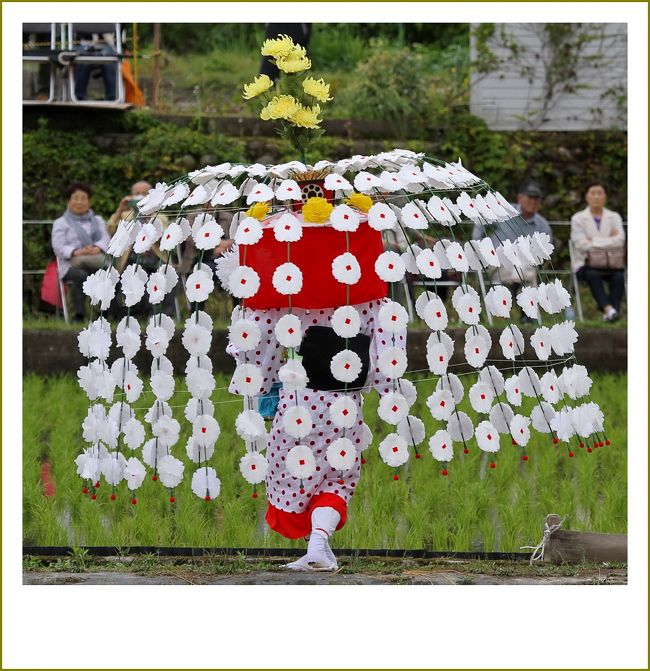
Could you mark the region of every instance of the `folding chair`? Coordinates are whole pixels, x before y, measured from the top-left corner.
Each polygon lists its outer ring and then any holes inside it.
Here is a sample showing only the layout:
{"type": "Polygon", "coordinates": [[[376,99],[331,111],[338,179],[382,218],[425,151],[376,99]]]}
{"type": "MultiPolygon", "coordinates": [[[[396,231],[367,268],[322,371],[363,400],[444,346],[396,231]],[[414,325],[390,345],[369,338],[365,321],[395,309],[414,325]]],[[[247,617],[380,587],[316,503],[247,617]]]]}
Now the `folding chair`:
{"type": "MultiPolygon", "coordinates": [[[[40,100],[33,98],[23,98],[23,104],[35,104],[52,103],[56,96],[56,78],[54,65],[57,54],[56,23],[23,23],[23,63],[38,63],[38,71],[47,64],[49,73],[49,92],[47,100],[40,100]]],[[[39,85],[39,71],[32,73],[31,88],[35,95],[38,95],[39,85]]]]}
{"type": "Polygon", "coordinates": [[[567,271],[570,277],[570,283],[574,293],[577,313],[579,321],[584,321],[579,288],[579,282],[573,269],[574,265],[574,254],[575,252],[572,240],[569,237],[568,247],[571,270],[567,271]]]}
{"type": "Polygon", "coordinates": [[[121,72],[121,63],[123,56],[122,29],[120,23],[70,23],[65,27],[67,47],[73,50],[80,34],[88,34],[97,35],[110,34],[114,35],[115,43],[111,45],[116,53],[115,55],[106,55],[81,53],[75,56],[71,65],[68,69],[68,93],[70,100],[74,103],[89,105],[104,105],[108,102],[123,103],[125,98],[124,84],[121,72]],[[112,100],[79,100],[75,94],[75,65],[86,64],[93,64],[106,65],[114,62],[116,70],[116,98],[112,100]]]}

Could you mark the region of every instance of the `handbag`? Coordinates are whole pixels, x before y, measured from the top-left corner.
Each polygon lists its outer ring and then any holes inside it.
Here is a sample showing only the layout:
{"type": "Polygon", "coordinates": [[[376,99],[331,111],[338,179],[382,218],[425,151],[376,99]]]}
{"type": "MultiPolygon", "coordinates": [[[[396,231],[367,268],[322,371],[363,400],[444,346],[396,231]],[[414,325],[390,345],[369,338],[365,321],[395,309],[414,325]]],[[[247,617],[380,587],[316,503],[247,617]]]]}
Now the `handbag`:
{"type": "MultiPolygon", "coordinates": [[[[41,300],[58,308],[63,306],[59,283],[57,261],[51,261],[46,267],[41,286],[40,293],[41,300]]],[[[65,286],[64,291],[68,288],[65,286]]]]}
{"type": "Polygon", "coordinates": [[[587,254],[587,265],[595,269],[614,270],[620,270],[625,269],[625,251],[623,247],[614,249],[592,249],[587,254]]]}

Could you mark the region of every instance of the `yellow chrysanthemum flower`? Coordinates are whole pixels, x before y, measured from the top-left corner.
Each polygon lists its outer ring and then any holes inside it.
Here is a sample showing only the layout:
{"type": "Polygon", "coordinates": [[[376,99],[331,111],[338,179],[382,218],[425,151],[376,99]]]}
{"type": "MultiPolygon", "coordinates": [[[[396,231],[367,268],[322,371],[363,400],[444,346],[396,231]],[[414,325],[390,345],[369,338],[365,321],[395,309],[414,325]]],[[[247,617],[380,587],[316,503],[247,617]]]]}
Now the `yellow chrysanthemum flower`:
{"type": "Polygon", "coordinates": [[[292,38],[287,35],[279,35],[278,38],[266,40],[263,44],[261,51],[262,55],[277,59],[287,57],[295,50],[296,46],[293,41],[292,38]]]}
{"type": "Polygon", "coordinates": [[[323,223],[329,220],[330,215],[333,210],[333,205],[323,198],[319,197],[310,197],[303,207],[302,212],[304,221],[314,223],[323,223]]]}
{"type": "Polygon", "coordinates": [[[259,202],[253,204],[246,213],[246,216],[254,218],[261,221],[265,218],[268,213],[270,209],[269,203],[265,202],[259,202]]]}
{"type": "Polygon", "coordinates": [[[322,78],[318,80],[311,77],[307,77],[302,81],[303,90],[309,95],[315,98],[321,102],[326,102],[333,99],[329,95],[330,85],[325,83],[322,78]]]}
{"type": "Polygon", "coordinates": [[[301,72],[310,68],[311,68],[311,61],[305,56],[301,56],[295,57],[291,55],[287,57],[280,58],[276,60],[277,67],[284,72],[289,74],[294,73],[301,72]]]}
{"type": "Polygon", "coordinates": [[[300,109],[300,105],[294,97],[289,95],[276,96],[261,110],[260,117],[263,120],[278,119],[289,119],[300,109]]]}
{"type": "Polygon", "coordinates": [[[346,197],[345,203],[367,214],[373,204],[373,200],[369,196],[359,193],[355,192],[346,197]]]}
{"type": "Polygon", "coordinates": [[[251,83],[245,84],[243,88],[243,98],[248,100],[254,98],[272,88],[273,84],[272,80],[265,74],[255,78],[255,80],[251,83]]]}
{"type": "Polygon", "coordinates": [[[318,114],[320,113],[320,107],[316,105],[312,107],[304,107],[300,106],[289,119],[291,123],[297,126],[310,129],[318,128],[318,124],[323,120],[318,118],[318,114]]]}

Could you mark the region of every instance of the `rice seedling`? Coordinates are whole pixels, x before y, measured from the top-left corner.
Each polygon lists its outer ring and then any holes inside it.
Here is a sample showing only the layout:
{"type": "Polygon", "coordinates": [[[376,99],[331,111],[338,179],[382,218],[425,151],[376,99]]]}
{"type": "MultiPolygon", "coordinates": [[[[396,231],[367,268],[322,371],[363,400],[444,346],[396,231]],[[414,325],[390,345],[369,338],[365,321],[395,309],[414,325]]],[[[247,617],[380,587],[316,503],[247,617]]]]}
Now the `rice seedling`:
{"type": "MultiPolygon", "coordinates": [[[[422,456],[398,470],[399,481],[393,480],[394,470],[383,464],[375,447],[389,429],[376,418],[377,394],[367,395],[364,411],[376,439],[364,453],[367,462],[349,509],[349,523],[333,538],[336,547],[363,548],[403,548],[442,551],[518,551],[520,546],[538,543],[545,514],[556,513],[566,517],[566,528],[623,534],[627,528],[626,375],[594,374],[593,399],[605,410],[607,433],[613,445],[592,451],[576,448],[575,458],[568,458],[566,446],[554,446],[548,436],[534,435],[527,449],[529,461],[520,460],[521,450],[503,439],[494,470],[488,467],[491,459],[470,440],[468,455],[458,448],[445,477],[423,443],[418,449],[422,456]]],[[[128,490],[120,486],[115,502],[110,499],[110,488],[102,483],[93,502],[81,493],[82,483],[75,472],[74,459],[84,446],[80,427],[89,403],[72,376],[41,377],[27,374],[23,381],[23,537],[26,545],[109,546],[258,547],[304,547],[303,541],[289,541],[268,530],[264,524],[265,498],[251,499],[251,487],[241,478],[237,464],[244,448],[234,431],[234,420],[242,404],[227,393],[227,378],[219,375],[213,399],[222,432],[212,461],[223,484],[219,498],[209,504],[192,494],[188,476],[175,491],[175,504],[160,483],[146,480],[137,494],[137,505],[131,505],[128,490]],[[45,497],[42,467],[46,461],[57,491],[45,497]]],[[[412,412],[424,420],[428,436],[438,427],[424,404],[436,380],[418,379],[418,399],[412,412]]],[[[183,449],[190,429],[186,422],[173,454],[185,461],[187,471],[194,470],[183,449]]],[[[180,418],[187,396],[180,383],[171,403],[180,418]]],[[[147,402],[136,403],[138,417],[145,415],[147,402]]],[[[523,412],[531,412],[532,400],[525,399],[523,412]]],[[[474,415],[465,399],[460,408],[474,415]]]]}

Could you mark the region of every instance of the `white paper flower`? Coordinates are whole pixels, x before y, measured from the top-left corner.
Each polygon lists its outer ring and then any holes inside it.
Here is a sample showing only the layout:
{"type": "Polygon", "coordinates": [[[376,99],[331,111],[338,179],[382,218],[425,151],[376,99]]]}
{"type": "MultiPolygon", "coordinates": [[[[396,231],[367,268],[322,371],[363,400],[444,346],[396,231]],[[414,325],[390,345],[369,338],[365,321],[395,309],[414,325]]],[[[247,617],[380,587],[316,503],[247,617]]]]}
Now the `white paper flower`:
{"type": "Polygon", "coordinates": [[[407,402],[410,408],[414,404],[417,399],[417,390],[414,384],[409,380],[402,378],[397,380],[397,391],[403,395],[407,402]]]}
{"type": "Polygon", "coordinates": [[[137,457],[130,457],[126,462],[124,468],[124,479],[126,480],[128,488],[132,491],[137,490],[142,484],[146,476],[146,469],[137,457]]]}
{"type": "Polygon", "coordinates": [[[111,335],[110,328],[105,328],[101,325],[97,325],[97,322],[93,322],[87,329],[83,329],[78,335],[78,344],[80,353],[87,358],[96,358],[104,362],[108,358],[111,344],[111,335]]]}
{"type": "Polygon", "coordinates": [[[259,484],[265,480],[268,469],[268,462],[265,456],[258,453],[249,452],[242,457],[239,462],[240,471],[245,480],[250,484],[259,484]]]}
{"type": "Polygon", "coordinates": [[[530,420],[528,417],[518,414],[516,414],[510,422],[510,432],[515,443],[522,447],[528,443],[530,438],[530,429],[529,431],[530,420]]]}
{"type": "Polygon", "coordinates": [[[215,387],[215,379],[210,371],[200,368],[196,368],[188,372],[186,378],[186,383],[190,394],[198,399],[205,400],[209,398],[215,387]]]}
{"type": "Polygon", "coordinates": [[[306,437],[311,431],[313,427],[313,423],[310,412],[306,407],[300,406],[292,406],[286,410],[282,416],[282,422],[284,429],[288,435],[298,439],[306,437]]]}
{"type": "Polygon", "coordinates": [[[408,325],[408,314],[404,307],[394,301],[387,301],[380,309],[378,315],[378,320],[381,327],[386,331],[390,333],[396,333],[404,331],[408,325]]]}
{"type": "Polygon", "coordinates": [[[132,417],[123,425],[124,440],[125,444],[132,450],[137,448],[144,442],[145,434],[144,425],[134,417],[132,417]]]}
{"type": "Polygon", "coordinates": [[[336,173],[329,173],[325,178],[324,185],[326,189],[333,191],[341,191],[350,192],[354,190],[350,182],[340,175],[336,173]]]}
{"type": "Polygon", "coordinates": [[[388,377],[394,379],[402,377],[406,371],[408,363],[405,350],[397,347],[389,347],[381,352],[377,359],[377,365],[381,373],[388,377]]]}
{"type": "Polygon", "coordinates": [[[110,453],[101,460],[101,472],[108,484],[115,485],[119,484],[125,475],[126,459],[122,453],[110,453]]]}
{"type": "Polygon", "coordinates": [[[404,226],[411,229],[421,230],[428,228],[428,221],[425,208],[421,208],[415,202],[408,202],[401,210],[401,215],[404,226]]]}
{"type": "Polygon", "coordinates": [[[481,271],[484,269],[485,265],[479,255],[480,255],[478,241],[469,240],[463,246],[464,253],[470,270],[477,271],[481,271]]]}
{"type": "Polygon", "coordinates": [[[335,333],[339,336],[345,338],[353,338],[359,333],[361,322],[358,311],[352,306],[341,306],[332,313],[330,320],[331,325],[335,333]]]}
{"type": "Polygon", "coordinates": [[[497,401],[490,412],[489,419],[490,423],[494,426],[499,433],[509,433],[509,424],[514,416],[514,412],[508,404],[497,401]]]}
{"type": "Polygon", "coordinates": [[[186,293],[188,300],[192,303],[198,303],[206,301],[210,294],[214,288],[214,282],[206,264],[203,269],[195,268],[193,272],[186,278],[186,293]]]}
{"type": "Polygon", "coordinates": [[[562,391],[560,387],[560,383],[554,370],[550,370],[543,374],[541,380],[540,380],[541,394],[549,403],[557,403],[562,397],[562,391]]]}
{"type": "Polygon", "coordinates": [[[262,393],[263,377],[261,370],[255,365],[247,363],[239,363],[233,375],[232,383],[238,395],[253,396],[262,393]]]}
{"type": "MultiPolygon", "coordinates": [[[[208,202],[211,198],[213,193],[213,188],[200,183],[199,185],[195,187],[186,199],[182,202],[181,207],[184,208],[191,207],[197,205],[201,205],[208,202]]],[[[210,179],[206,180],[210,182],[210,179]]]]}
{"type": "Polygon", "coordinates": [[[416,265],[421,274],[430,279],[439,279],[442,274],[442,267],[436,255],[433,250],[428,248],[423,250],[416,258],[416,265]]]}
{"type": "Polygon", "coordinates": [[[466,413],[459,411],[455,411],[448,420],[447,426],[447,430],[454,441],[468,441],[473,436],[474,428],[470,418],[466,413]]]}
{"type": "Polygon", "coordinates": [[[503,331],[499,339],[499,343],[502,349],[503,354],[506,359],[514,360],[516,356],[522,355],[524,351],[524,339],[522,333],[516,325],[510,323],[503,331]]]}
{"type": "Polygon", "coordinates": [[[354,188],[361,193],[367,193],[373,190],[373,189],[381,187],[381,180],[376,176],[365,171],[361,171],[354,177],[354,188]]]}
{"type": "Polygon", "coordinates": [[[144,294],[146,285],[148,278],[146,271],[140,267],[136,268],[135,264],[127,266],[121,277],[121,284],[126,306],[130,307],[139,302],[144,294]]]}
{"type": "Polygon", "coordinates": [[[302,199],[301,189],[295,180],[291,179],[287,179],[282,181],[275,191],[275,198],[280,201],[298,201],[302,199]]]}
{"type": "Polygon", "coordinates": [[[495,394],[501,394],[504,390],[504,376],[495,366],[491,365],[486,367],[479,372],[479,380],[495,391],[495,394]]]}
{"type": "Polygon", "coordinates": [[[158,209],[165,199],[168,186],[162,182],[158,182],[154,188],[150,189],[147,195],[138,202],[137,206],[141,214],[147,215],[158,209]]]}
{"type": "Polygon", "coordinates": [[[203,369],[211,373],[213,369],[213,365],[211,359],[206,355],[201,355],[188,358],[185,368],[185,374],[186,376],[192,371],[196,369],[203,369]]]}
{"type": "Polygon", "coordinates": [[[464,323],[470,325],[477,324],[480,318],[481,306],[480,300],[477,296],[470,293],[467,293],[458,299],[456,310],[459,317],[464,323]]]}
{"type": "Polygon", "coordinates": [[[272,283],[277,292],[284,295],[294,295],[301,291],[303,284],[303,278],[302,271],[294,263],[289,262],[279,265],[274,272],[272,279],[272,283]]]}
{"type": "Polygon", "coordinates": [[[553,351],[560,356],[567,354],[573,353],[575,344],[578,338],[578,334],[575,330],[573,321],[567,321],[554,325],[550,330],[551,346],[553,351]]]}
{"type": "Polygon", "coordinates": [[[260,285],[260,279],[258,274],[253,268],[246,266],[238,266],[230,275],[228,282],[228,287],[230,291],[235,297],[244,299],[249,298],[256,294],[260,285]]]}
{"type": "Polygon", "coordinates": [[[149,251],[154,242],[156,242],[159,236],[158,236],[156,228],[150,223],[146,223],[141,227],[137,236],[134,242],[133,249],[136,254],[142,254],[149,251]]]}
{"type": "Polygon", "coordinates": [[[175,383],[173,376],[167,374],[162,372],[159,372],[151,376],[150,382],[152,391],[158,400],[165,401],[169,400],[174,393],[175,383]]]}
{"type": "Polygon", "coordinates": [[[287,470],[291,476],[300,479],[306,479],[315,473],[316,464],[314,456],[311,449],[307,446],[299,444],[290,449],[286,456],[285,465],[287,470]]]}
{"type": "Polygon", "coordinates": [[[357,283],[361,276],[361,269],[358,261],[354,255],[348,251],[335,257],[332,263],[332,273],[336,280],[342,283],[350,285],[357,283]]]}
{"type": "Polygon", "coordinates": [[[517,302],[526,315],[532,319],[537,319],[539,315],[537,300],[537,291],[535,287],[529,287],[524,287],[516,297],[517,302]]]}
{"type": "Polygon", "coordinates": [[[382,440],[378,447],[381,458],[388,465],[394,467],[399,467],[408,461],[409,457],[408,445],[405,439],[397,433],[391,433],[382,440]]]}
{"type": "Polygon", "coordinates": [[[481,368],[483,365],[489,353],[489,345],[486,345],[484,338],[478,335],[467,339],[464,349],[465,357],[468,364],[475,368],[481,368]]]}
{"type": "Polygon", "coordinates": [[[267,434],[264,420],[260,413],[252,410],[243,410],[237,417],[235,423],[235,428],[237,433],[242,439],[255,440],[265,437],[267,434]]]}
{"type": "Polygon", "coordinates": [[[166,455],[159,460],[157,469],[160,482],[166,487],[173,488],[179,485],[182,480],[185,466],[183,462],[171,455],[166,455]]]}
{"type": "Polygon", "coordinates": [[[241,221],[237,227],[234,239],[235,243],[239,245],[251,245],[255,244],[261,240],[263,236],[263,230],[259,221],[251,217],[247,217],[241,221]]]}
{"type": "Polygon", "coordinates": [[[430,298],[427,302],[421,312],[421,316],[429,328],[435,331],[442,331],[448,327],[448,315],[443,301],[434,293],[429,293],[430,298]]]}
{"type": "Polygon", "coordinates": [[[528,397],[537,398],[541,393],[541,386],[539,378],[534,369],[530,367],[523,367],[519,372],[518,376],[519,378],[519,387],[523,395],[528,397]]]}
{"type": "Polygon", "coordinates": [[[119,223],[116,231],[111,240],[107,249],[107,254],[116,257],[121,257],[124,252],[132,245],[142,225],[135,221],[129,221],[122,219],[119,223]]]}
{"type": "Polygon", "coordinates": [[[168,447],[173,446],[178,440],[180,432],[180,425],[178,421],[169,416],[163,415],[152,426],[152,434],[157,437],[159,442],[168,447]]]}
{"type": "Polygon", "coordinates": [[[147,337],[145,341],[145,348],[151,352],[152,356],[157,357],[163,355],[167,349],[170,339],[166,330],[162,326],[158,327],[147,328],[147,337]]]}
{"type": "Polygon", "coordinates": [[[385,203],[380,203],[376,202],[371,207],[368,213],[368,223],[371,228],[378,231],[394,229],[397,219],[395,212],[385,203]]]}
{"type": "Polygon", "coordinates": [[[476,205],[470,196],[466,192],[462,192],[459,196],[456,201],[457,206],[461,209],[462,213],[476,223],[480,218],[480,213],[476,205]]]}
{"type": "Polygon", "coordinates": [[[514,406],[520,407],[522,403],[522,395],[520,387],[519,376],[518,374],[514,374],[505,381],[505,387],[506,397],[509,403],[514,406]]]}
{"type": "Polygon", "coordinates": [[[215,418],[207,414],[197,416],[193,423],[193,431],[192,435],[195,443],[198,447],[203,447],[207,445],[213,445],[217,440],[220,434],[220,426],[215,418]]]}
{"type": "Polygon", "coordinates": [[[213,194],[210,205],[214,206],[221,205],[227,205],[238,199],[240,194],[238,188],[234,186],[231,182],[224,180],[213,194]]]}
{"type": "Polygon", "coordinates": [[[162,206],[165,208],[178,203],[185,199],[189,194],[190,189],[187,183],[180,182],[169,189],[166,193],[162,206]]]}
{"type": "Polygon", "coordinates": [[[479,381],[469,389],[469,398],[473,409],[479,413],[489,413],[495,395],[493,389],[483,382],[479,381]]]}
{"type": "Polygon", "coordinates": [[[498,255],[490,238],[486,237],[479,241],[478,248],[478,253],[486,265],[493,267],[500,267],[501,263],[498,255]]]}
{"type": "Polygon", "coordinates": [[[429,449],[434,459],[443,462],[450,462],[453,458],[453,441],[448,431],[440,429],[429,438],[429,449]]]}
{"type": "MultiPolygon", "coordinates": [[[[115,285],[112,279],[112,273],[101,269],[87,277],[83,284],[83,291],[90,299],[91,305],[95,306],[99,304],[101,312],[107,310],[115,295],[115,285]]],[[[116,274],[118,272],[112,269],[116,274]]]]}
{"type": "Polygon", "coordinates": [[[469,263],[467,257],[466,257],[464,248],[457,242],[451,242],[446,249],[446,254],[450,264],[454,269],[460,272],[467,272],[469,269],[469,263]]]}
{"type": "Polygon", "coordinates": [[[418,445],[425,439],[426,433],[424,423],[417,417],[413,415],[409,415],[404,419],[397,424],[397,433],[406,440],[408,445],[418,445]]]}
{"type": "Polygon", "coordinates": [[[202,447],[196,444],[193,438],[190,436],[186,443],[186,453],[190,460],[198,464],[208,461],[213,456],[215,449],[214,444],[202,447]]]}
{"type": "Polygon", "coordinates": [[[219,495],[221,487],[221,483],[215,471],[212,467],[207,467],[201,466],[194,472],[191,483],[192,491],[198,496],[207,500],[215,499],[219,495]]]}
{"type": "Polygon", "coordinates": [[[358,355],[353,350],[345,349],[333,356],[329,366],[333,377],[337,380],[344,383],[350,383],[356,380],[360,374],[362,369],[362,362],[358,355]]]}
{"type": "Polygon", "coordinates": [[[259,344],[261,335],[259,327],[253,320],[247,319],[239,319],[232,322],[229,328],[229,342],[240,351],[248,351],[255,348],[259,344]]]}
{"type": "Polygon", "coordinates": [[[188,422],[193,423],[197,416],[205,414],[211,416],[214,412],[214,404],[208,399],[202,401],[196,398],[190,398],[185,407],[184,411],[184,415],[188,422]]]}
{"type": "Polygon", "coordinates": [[[95,443],[101,439],[102,426],[106,420],[106,415],[105,408],[100,404],[96,404],[89,407],[87,414],[82,423],[83,438],[86,442],[95,443]]]}
{"type": "Polygon", "coordinates": [[[534,407],[531,413],[531,420],[533,428],[540,433],[551,433],[551,423],[555,415],[555,411],[550,404],[542,401],[534,407]]]}
{"type": "Polygon", "coordinates": [[[160,271],[156,271],[149,276],[147,284],[147,290],[149,302],[153,305],[160,303],[163,299],[166,292],[165,290],[166,282],[164,274],[160,271]]]}
{"type": "Polygon", "coordinates": [[[358,229],[360,222],[360,214],[347,205],[342,204],[336,206],[331,213],[329,220],[335,230],[342,231],[352,232],[358,229]]]}
{"type": "Polygon", "coordinates": [[[271,201],[274,197],[274,192],[268,185],[260,183],[255,183],[251,189],[247,196],[246,203],[249,205],[259,202],[266,202],[271,201]]]}
{"type": "Polygon", "coordinates": [[[563,441],[568,442],[572,436],[576,433],[573,421],[573,408],[563,408],[556,413],[555,416],[551,421],[551,427],[559,439],[563,441]]]}
{"type": "Polygon", "coordinates": [[[439,197],[434,195],[430,199],[427,204],[427,210],[436,221],[443,225],[452,225],[456,222],[448,205],[439,197]]]}
{"type": "Polygon", "coordinates": [[[409,406],[403,395],[395,392],[390,392],[381,396],[378,408],[378,416],[384,421],[390,424],[396,425],[408,415],[409,406]]]}
{"type": "Polygon", "coordinates": [[[508,288],[502,285],[496,285],[489,289],[486,295],[485,303],[487,312],[488,311],[492,316],[509,318],[512,305],[512,295],[508,288]]]}
{"type": "Polygon", "coordinates": [[[192,357],[203,355],[207,355],[210,349],[212,338],[212,332],[206,329],[198,323],[187,325],[183,333],[182,342],[184,347],[192,357]]]}
{"type": "Polygon", "coordinates": [[[286,212],[275,221],[273,228],[275,238],[280,242],[295,242],[301,239],[303,234],[303,230],[301,222],[293,214],[286,212]]]}
{"type": "Polygon", "coordinates": [[[464,387],[457,375],[448,372],[445,376],[440,378],[436,384],[436,391],[446,390],[450,391],[457,406],[462,400],[464,396],[464,387]]]}
{"type": "Polygon", "coordinates": [[[294,314],[286,314],[277,321],[275,328],[275,334],[278,341],[284,348],[298,348],[302,339],[302,324],[300,318],[294,314]]]}
{"type": "Polygon", "coordinates": [[[417,258],[423,250],[417,244],[409,244],[408,248],[401,255],[406,271],[412,274],[418,274],[417,258]]]}
{"type": "Polygon", "coordinates": [[[353,467],[357,456],[356,449],[348,437],[341,437],[332,442],[326,450],[326,459],[329,465],[336,471],[347,471],[353,467]]]}
{"type": "Polygon", "coordinates": [[[532,243],[531,245],[533,253],[537,256],[540,261],[549,260],[554,249],[554,247],[550,241],[550,237],[547,233],[535,231],[532,236],[532,243]]]}
{"type": "Polygon", "coordinates": [[[439,420],[444,421],[448,420],[455,408],[455,402],[452,393],[447,389],[433,392],[427,399],[427,406],[429,409],[433,418],[439,420]]]}
{"type": "Polygon", "coordinates": [[[482,421],[476,426],[475,433],[476,441],[480,449],[486,452],[493,453],[497,452],[500,447],[499,431],[488,421],[482,421]]]}
{"type": "Polygon", "coordinates": [[[334,425],[340,428],[344,428],[348,429],[353,427],[357,419],[357,404],[349,396],[345,395],[334,400],[329,409],[329,414],[334,425]]]}
{"type": "Polygon", "coordinates": [[[397,282],[402,280],[406,271],[404,263],[400,255],[392,251],[385,251],[378,256],[375,262],[375,272],[384,282],[397,282]]]}
{"type": "Polygon", "coordinates": [[[168,403],[164,401],[160,401],[156,399],[145,415],[144,419],[148,423],[152,425],[162,416],[172,416],[172,410],[168,403]]]}
{"type": "Polygon", "coordinates": [[[565,368],[560,376],[560,380],[566,393],[572,400],[576,400],[589,393],[592,384],[592,380],[588,375],[587,369],[583,366],[579,365],[565,368]]]}
{"type": "Polygon", "coordinates": [[[214,249],[218,245],[224,234],[223,229],[212,217],[198,226],[196,221],[192,228],[192,236],[197,249],[204,250],[214,249]]]}
{"type": "Polygon", "coordinates": [[[531,335],[530,342],[539,360],[547,361],[551,353],[551,332],[549,328],[545,327],[540,327],[531,335]]]}
{"type": "Polygon", "coordinates": [[[279,369],[278,378],[283,384],[285,391],[292,392],[305,388],[309,380],[303,365],[299,359],[290,359],[279,369]]]}
{"type": "Polygon", "coordinates": [[[427,343],[426,358],[430,370],[437,375],[443,375],[446,373],[450,358],[449,352],[442,342],[432,341],[430,337],[427,343]]]}

